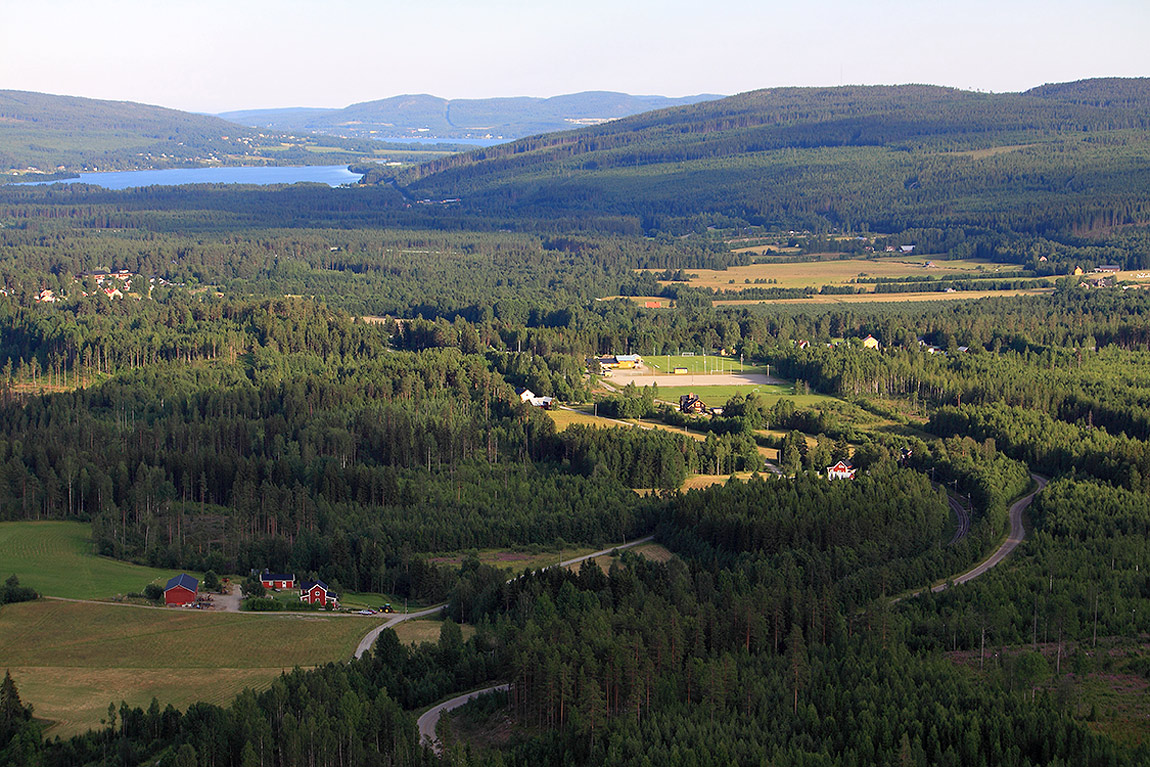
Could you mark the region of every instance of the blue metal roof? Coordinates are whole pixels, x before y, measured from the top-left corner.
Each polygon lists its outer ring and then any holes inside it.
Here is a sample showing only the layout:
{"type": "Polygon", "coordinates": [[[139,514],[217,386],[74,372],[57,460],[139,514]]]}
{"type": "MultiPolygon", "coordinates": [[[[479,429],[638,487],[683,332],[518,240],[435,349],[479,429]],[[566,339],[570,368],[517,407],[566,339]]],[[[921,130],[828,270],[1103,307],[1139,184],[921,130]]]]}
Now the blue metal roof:
{"type": "Polygon", "coordinates": [[[164,591],[166,591],[176,587],[181,586],[193,592],[198,591],[198,580],[185,573],[174,577],[168,581],[164,591]]]}

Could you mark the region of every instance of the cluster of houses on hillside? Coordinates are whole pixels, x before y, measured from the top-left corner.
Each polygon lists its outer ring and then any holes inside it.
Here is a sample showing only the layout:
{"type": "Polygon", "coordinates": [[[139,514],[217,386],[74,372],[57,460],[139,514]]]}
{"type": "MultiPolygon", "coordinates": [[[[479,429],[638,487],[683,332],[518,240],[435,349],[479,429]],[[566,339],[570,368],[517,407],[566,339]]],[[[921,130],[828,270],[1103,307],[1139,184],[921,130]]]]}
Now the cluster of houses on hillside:
{"type": "MultiPolygon", "coordinates": [[[[164,591],[165,605],[188,606],[195,605],[200,598],[198,590],[199,583],[197,579],[185,573],[174,577],[167,582],[164,591]]],[[[338,595],[331,591],[322,580],[303,581],[299,586],[301,602],[332,608],[339,607],[338,595]]],[[[261,584],[267,589],[280,590],[288,590],[297,588],[295,574],[274,574],[266,571],[259,575],[261,584]]]]}

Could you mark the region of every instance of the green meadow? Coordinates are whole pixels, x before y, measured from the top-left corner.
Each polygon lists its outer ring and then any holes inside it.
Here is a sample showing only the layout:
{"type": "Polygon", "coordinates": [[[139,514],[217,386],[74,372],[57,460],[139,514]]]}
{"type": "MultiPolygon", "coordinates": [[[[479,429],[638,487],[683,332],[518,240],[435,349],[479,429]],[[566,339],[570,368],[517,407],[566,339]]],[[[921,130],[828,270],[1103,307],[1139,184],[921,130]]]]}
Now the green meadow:
{"type": "Polygon", "coordinates": [[[42,521],[38,522],[0,522],[0,577],[17,576],[22,584],[33,588],[43,595],[79,599],[105,599],[132,592],[141,592],[148,583],[162,584],[181,571],[145,567],[95,555],[90,542],[90,527],[87,523],[64,521],[42,521]]]}

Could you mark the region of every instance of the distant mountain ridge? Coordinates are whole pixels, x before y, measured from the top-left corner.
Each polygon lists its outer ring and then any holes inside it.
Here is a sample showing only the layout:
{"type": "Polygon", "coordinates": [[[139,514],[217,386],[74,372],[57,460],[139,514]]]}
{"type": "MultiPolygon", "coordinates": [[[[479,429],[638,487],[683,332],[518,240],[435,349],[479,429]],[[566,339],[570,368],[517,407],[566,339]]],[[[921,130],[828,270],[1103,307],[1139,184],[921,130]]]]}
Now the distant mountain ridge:
{"type": "Polygon", "coordinates": [[[29,167],[41,174],[70,173],[85,170],[126,170],[148,168],[198,167],[227,165],[334,164],[352,161],[363,156],[351,143],[325,139],[323,144],[340,144],[339,152],[315,152],[315,138],[298,138],[261,131],[215,117],[146,104],[0,89],[0,175],[10,179],[29,175],[29,167]]]}
{"type": "Polygon", "coordinates": [[[1058,228],[1086,232],[1150,221],[1150,79],[1109,78],[1040,86],[1027,92],[989,94],[928,85],[773,88],[625,117],[603,125],[530,137],[398,170],[392,179],[410,199],[460,199],[458,211],[514,219],[617,221],[621,230],[686,232],[710,225],[752,224],[816,230],[851,229],[863,224],[878,232],[947,225],[1046,231],[1058,228]]]}
{"type": "Polygon", "coordinates": [[[712,93],[678,98],[602,91],[590,91],[546,98],[520,97],[477,99],[448,99],[425,94],[403,95],[356,104],[340,109],[295,108],[229,111],[217,116],[243,125],[284,131],[307,132],[358,138],[512,139],[592,125],[653,110],[723,98],[712,93]]]}

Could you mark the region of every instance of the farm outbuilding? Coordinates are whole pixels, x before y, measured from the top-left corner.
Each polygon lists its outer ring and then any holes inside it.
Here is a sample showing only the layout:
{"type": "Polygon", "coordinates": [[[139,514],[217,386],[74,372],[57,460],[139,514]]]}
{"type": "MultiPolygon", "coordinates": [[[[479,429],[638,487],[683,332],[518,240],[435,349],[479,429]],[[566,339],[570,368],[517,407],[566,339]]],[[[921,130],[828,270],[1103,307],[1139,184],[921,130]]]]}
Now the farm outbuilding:
{"type": "Polygon", "coordinates": [[[193,604],[197,598],[198,588],[198,580],[187,574],[181,574],[169,580],[164,590],[165,605],[186,605],[193,604]]]}
{"type": "Polygon", "coordinates": [[[289,574],[265,572],[260,575],[261,584],[264,588],[277,589],[290,589],[295,588],[296,583],[294,574],[289,574]]]}

